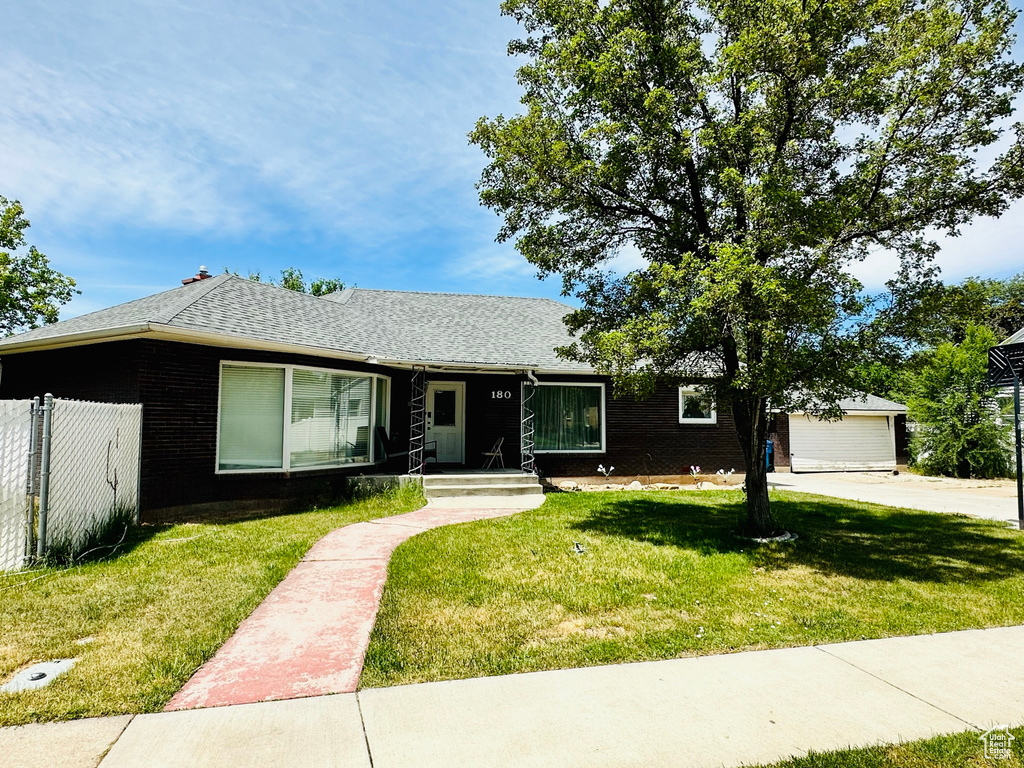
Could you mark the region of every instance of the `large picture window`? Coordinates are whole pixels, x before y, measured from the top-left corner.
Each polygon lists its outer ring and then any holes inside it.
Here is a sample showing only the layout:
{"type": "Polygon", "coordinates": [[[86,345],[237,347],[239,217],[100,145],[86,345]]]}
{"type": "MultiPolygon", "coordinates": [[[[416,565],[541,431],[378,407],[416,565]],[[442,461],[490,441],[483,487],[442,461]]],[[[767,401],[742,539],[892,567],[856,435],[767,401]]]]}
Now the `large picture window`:
{"type": "Polygon", "coordinates": [[[218,454],[218,472],[233,472],[304,469],[368,464],[381,454],[373,439],[376,425],[388,427],[388,397],[389,381],[386,377],[292,366],[268,366],[225,362],[221,369],[218,454]]]}
{"type": "Polygon", "coordinates": [[[534,416],[535,440],[535,451],[539,453],[566,452],[604,452],[604,388],[602,384],[549,384],[541,383],[532,401],[534,416]]]}

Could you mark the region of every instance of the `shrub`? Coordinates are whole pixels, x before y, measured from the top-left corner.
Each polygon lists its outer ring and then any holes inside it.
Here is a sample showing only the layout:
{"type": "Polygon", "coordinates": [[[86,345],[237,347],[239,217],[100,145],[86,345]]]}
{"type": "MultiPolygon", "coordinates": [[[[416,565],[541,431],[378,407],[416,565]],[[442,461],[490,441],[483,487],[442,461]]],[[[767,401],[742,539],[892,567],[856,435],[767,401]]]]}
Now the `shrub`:
{"type": "Polygon", "coordinates": [[[910,384],[909,417],[916,424],[910,446],[913,465],[928,473],[959,477],[1004,477],[1010,475],[1010,446],[1012,428],[1001,415],[997,394],[987,383],[988,349],[997,343],[994,334],[987,328],[971,325],[962,344],[943,343],[934,350],[920,372],[912,376],[910,384]]]}

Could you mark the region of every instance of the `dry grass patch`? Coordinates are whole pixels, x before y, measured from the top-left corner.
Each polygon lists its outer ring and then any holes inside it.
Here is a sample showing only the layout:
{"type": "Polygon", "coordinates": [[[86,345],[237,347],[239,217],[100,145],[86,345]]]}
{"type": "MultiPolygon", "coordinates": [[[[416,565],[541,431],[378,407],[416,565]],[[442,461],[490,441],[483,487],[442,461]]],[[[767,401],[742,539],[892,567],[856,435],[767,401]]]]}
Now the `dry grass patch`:
{"type": "Polygon", "coordinates": [[[134,533],[125,550],[112,559],[66,568],[38,569],[0,576],[0,681],[29,663],[78,656],[78,665],[43,690],[0,695],[0,725],[159,710],[201,664],[205,662],[323,534],[350,523],[413,510],[423,503],[418,493],[406,491],[325,510],[222,522],[144,527],[134,533]]]}

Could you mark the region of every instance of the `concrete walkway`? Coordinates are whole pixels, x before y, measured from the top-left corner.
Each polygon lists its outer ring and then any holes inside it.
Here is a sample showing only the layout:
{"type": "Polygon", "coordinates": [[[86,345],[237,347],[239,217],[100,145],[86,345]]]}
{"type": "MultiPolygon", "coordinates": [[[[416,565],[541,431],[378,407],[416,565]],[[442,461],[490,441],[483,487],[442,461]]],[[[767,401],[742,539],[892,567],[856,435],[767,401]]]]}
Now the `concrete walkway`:
{"type": "Polygon", "coordinates": [[[890,473],[780,473],[768,475],[770,486],[777,489],[798,491],[845,499],[934,512],[957,513],[1017,524],[1016,488],[1012,481],[959,480],[950,478],[927,477],[905,473],[895,476],[890,473]]]}
{"type": "Polygon", "coordinates": [[[291,766],[362,768],[647,768],[716,768],[771,762],[816,751],[917,739],[945,733],[1024,723],[1024,626],[952,633],[412,685],[320,697],[136,716],[118,739],[125,717],[0,730],[1,763],[22,768],[94,768],[105,744],[114,743],[99,768],[287,768],[291,766]],[[67,760],[54,744],[71,744],[72,738],[58,738],[64,729],[91,744],[93,762],[67,760]]]}
{"type": "Polygon", "coordinates": [[[325,535],[242,624],[235,633],[168,703],[166,710],[233,705],[355,691],[359,678],[387,574],[388,563],[394,548],[416,534],[440,526],[503,516],[540,505],[544,496],[521,497],[475,497],[469,505],[469,499],[439,499],[414,512],[347,526],[325,535]]]}

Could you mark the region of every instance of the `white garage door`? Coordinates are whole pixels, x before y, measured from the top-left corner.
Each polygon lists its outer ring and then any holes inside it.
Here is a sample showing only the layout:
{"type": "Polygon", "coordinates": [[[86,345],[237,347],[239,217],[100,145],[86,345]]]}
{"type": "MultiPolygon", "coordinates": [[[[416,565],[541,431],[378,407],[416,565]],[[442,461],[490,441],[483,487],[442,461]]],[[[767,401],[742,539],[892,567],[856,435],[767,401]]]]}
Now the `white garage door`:
{"type": "Polygon", "coordinates": [[[822,421],[803,415],[791,415],[790,420],[790,446],[792,471],[853,471],[890,470],[896,468],[895,443],[892,428],[893,417],[873,415],[869,416],[846,415],[841,421],[822,421]]]}

